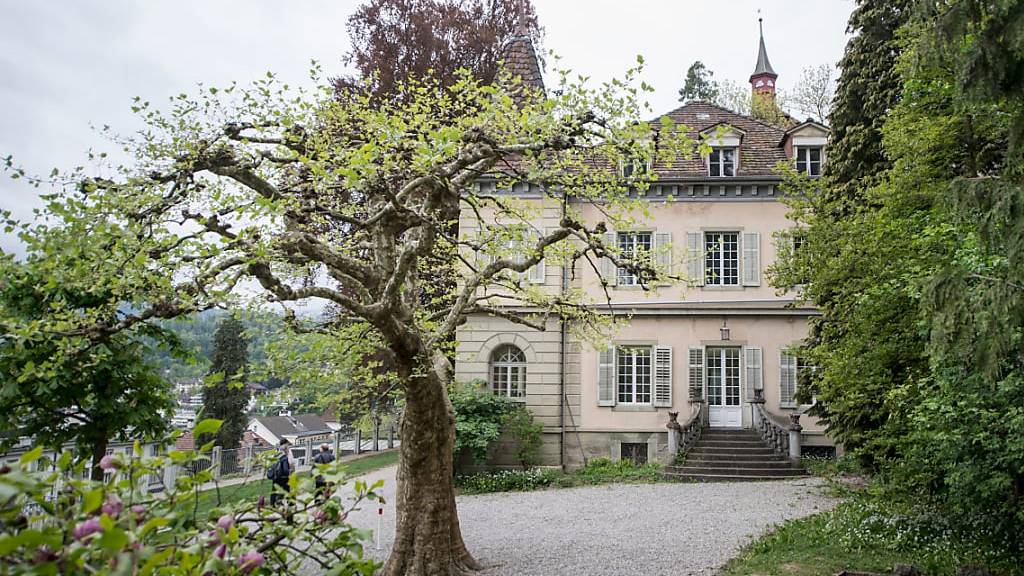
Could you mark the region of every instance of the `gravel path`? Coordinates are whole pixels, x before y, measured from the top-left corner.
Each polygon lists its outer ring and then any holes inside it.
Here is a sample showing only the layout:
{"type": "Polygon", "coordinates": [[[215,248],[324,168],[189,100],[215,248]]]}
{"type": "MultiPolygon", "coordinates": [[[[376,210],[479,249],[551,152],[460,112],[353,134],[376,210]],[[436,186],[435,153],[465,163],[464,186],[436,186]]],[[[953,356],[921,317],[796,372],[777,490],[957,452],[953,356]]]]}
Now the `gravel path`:
{"type": "MultiPolygon", "coordinates": [[[[816,478],[756,483],[738,483],[618,485],[458,497],[458,504],[462,533],[472,554],[488,567],[481,576],[539,576],[575,574],[599,576],[712,574],[737,553],[738,549],[776,524],[831,508],[837,502],[823,494],[823,483],[816,478]]],[[[384,559],[394,537],[393,499],[389,499],[384,513],[381,550],[370,544],[366,552],[384,559]]],[[[377,508],[352,513],[350,520],[360,528],[377,529],[377,508]]],[[[394,494],[394,466],[368,475],[365,480],[385,479],[385,499],[394,494]]]]}

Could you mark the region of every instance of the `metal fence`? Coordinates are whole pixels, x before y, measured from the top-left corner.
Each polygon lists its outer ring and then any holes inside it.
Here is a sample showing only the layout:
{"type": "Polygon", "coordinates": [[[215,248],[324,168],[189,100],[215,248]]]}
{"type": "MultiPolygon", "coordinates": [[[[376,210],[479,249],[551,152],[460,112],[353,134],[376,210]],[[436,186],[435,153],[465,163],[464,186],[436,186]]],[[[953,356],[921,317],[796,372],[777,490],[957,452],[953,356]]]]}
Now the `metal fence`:
{"type": "MultiPolygon", "coordinates": [[[[196,474],[209,470],[216,482],[244,481],[248,479],[263,479],[265,472],[265,464],[276,459],[277,447],[250,444],[239,448],[225,449],[214,447],[211,451],[200,454],[199,458],[182,466],[168,465],[161,476],[153,475],[145,479],[145,490],[152,493],[158,492],[174,484],[179,476],[196,474]],[[272,456],[260,456],[270,451],[272,456]]],[[[311,456],[320,451],[320,445],[326,443],[338,457],[400,447],[400,441],[394,428],[388,428],[378,434],[365,436],[359,431],[337,431],[325,439],[321,436],[305,439],[300,438],[291,448],[291,458],[298,469],[309,468],[311,464],[311,456]]],[[[45,450],[42,458],[36,461],[36,466],[52,467],[62,452],[75,449],[72,445],[66,445],[60,450],[45,450]]],[[[108,449],[108,454],[118,453],[129,459],[135,458],[132,443],[114,443],[108,449]]],[[[145,456],[155,456],[175,448],[160,443],[149,442],[142,445],[145,456]]],[[[0,464],[14,464],[30,447],[25,446],[0,456],[0,464]]],[[[87,468],[84,475],[90,474],[87,468]]]]}

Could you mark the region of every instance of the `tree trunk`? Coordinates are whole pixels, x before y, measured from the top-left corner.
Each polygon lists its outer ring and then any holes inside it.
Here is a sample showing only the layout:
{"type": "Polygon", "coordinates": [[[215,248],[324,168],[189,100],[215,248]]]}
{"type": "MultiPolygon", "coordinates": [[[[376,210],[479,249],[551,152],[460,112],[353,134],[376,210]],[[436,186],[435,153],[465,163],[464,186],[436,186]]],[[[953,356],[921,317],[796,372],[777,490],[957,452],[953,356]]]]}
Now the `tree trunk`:
{"type": "Polygon", "coordinates": [[[108,444],[108,440],[105,436],[95,440],[92,445],[91,479],[95,481],[103,481],[104,477],[104,472],[100,467],[100,463],[102,459],[106,454],[108,444]]]}
{"type": "Polygon", "coordinates": [[[400,457],[397,477],[396,530],[394,547],[381,574],[385,576],[430,576],[463,574],[481,569],[481,565],[470,555],[462,539],[455,502],[453,474],[454,413],[447,391],[448,369],[441,365],[449,362],[441,354],[431,369],[412,377],[407,386],[405,411],[401,423],[400,457]]]}

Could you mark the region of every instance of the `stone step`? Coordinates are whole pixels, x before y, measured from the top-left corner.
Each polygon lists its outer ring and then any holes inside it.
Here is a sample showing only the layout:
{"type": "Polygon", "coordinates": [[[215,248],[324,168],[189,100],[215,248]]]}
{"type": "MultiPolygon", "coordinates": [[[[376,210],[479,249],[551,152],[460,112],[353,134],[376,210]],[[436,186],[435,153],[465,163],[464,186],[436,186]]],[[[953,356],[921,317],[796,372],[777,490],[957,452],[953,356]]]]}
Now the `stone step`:
{"type": "Polygon", "coordinates": [[[752,476],[770,477],[781,476],[806,476],[806,470],[799,468],[788,467],[778,468],[767,467],[697,466],[688,464],[680,467],[665,467],[665,473],[696,475],[752,476]]]}
{"type": "Polygon", "coordinates": [[[702,438],[696,444],[697,447],[712,447],[729,449],[736,448],[757,448],[766,449],[768,445],[758,440],[706,440],[702,438]]]}
{"type": "Polygon", "coordinates": [[[788,460],[759,458],[700,458],[691,456],[686,458],[685,462],[687,466],[735,467],[750,467],[754,468],[758,467],[771,468],[789,468],[793,466],[788,460]]]}
{"type": "Polygon", "coordinates": [[[688,454],[707,454],[712,453],[714,454],[725,453],[741,455],[755,455],[772,456],[776,453],[763,445],[759,447],[728,447],[706,446],[699,444],[690,450],[688,454]]]}
{"type": "Polygon", "coordinates": [[[790,476],[768,476],[752,475],[730,474],[701,474],[679,473],[662,473],[663,479],[671,481],[686,482],[749,482],[772,481],[785,480],[795,478],[790,476]]]}
{"type": "Polygon", "coordinates": [[[692,450],[687,455],[687,460],[725,461],[746,460],[777,461],[788,462],[788,459],[768,450],[758,453],[738,453],[730,451],[718,452],[700,451],[692,450]]]}

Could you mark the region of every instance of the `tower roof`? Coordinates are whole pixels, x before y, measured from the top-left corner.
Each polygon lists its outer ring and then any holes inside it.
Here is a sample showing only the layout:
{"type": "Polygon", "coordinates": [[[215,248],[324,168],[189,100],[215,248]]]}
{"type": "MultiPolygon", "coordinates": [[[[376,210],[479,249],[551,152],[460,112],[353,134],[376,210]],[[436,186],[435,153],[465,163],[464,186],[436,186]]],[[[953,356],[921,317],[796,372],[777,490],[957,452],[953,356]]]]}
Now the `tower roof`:
{"type": "Polygon", "coordinates": [[[758,18],[760,35],[759,50],[754,72],[752,73],[751,77],[766,74],[777,76],[770,63],[767,54],[763,34],[763,24],[762,18],[758,18]]]}
{"type": "Polygon", "coordinates": [[[538,59],[531,39],[525,29],[521,28],[517,33],[508,40],[503,50],[504,68],[514,77],[520,77],[523,85],[537,90],[544,91],[544,83],[538,59]]]}

